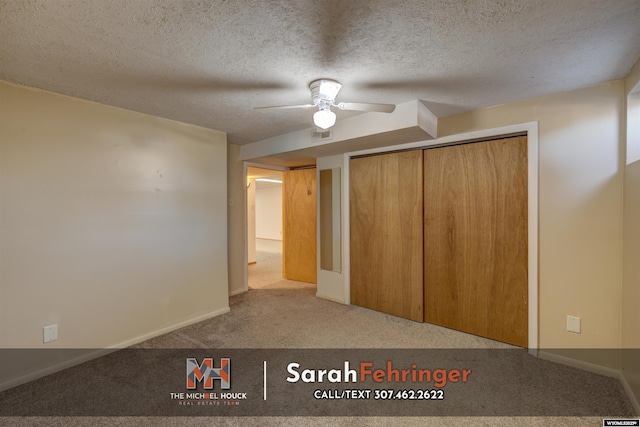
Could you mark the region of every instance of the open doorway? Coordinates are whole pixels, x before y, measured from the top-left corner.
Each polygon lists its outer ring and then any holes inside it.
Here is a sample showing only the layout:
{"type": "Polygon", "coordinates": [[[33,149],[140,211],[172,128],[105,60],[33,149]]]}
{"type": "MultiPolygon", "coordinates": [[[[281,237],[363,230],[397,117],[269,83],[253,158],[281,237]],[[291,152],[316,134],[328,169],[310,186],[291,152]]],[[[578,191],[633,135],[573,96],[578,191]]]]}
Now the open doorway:
{"type": "Polygon", "coordinates": [[[282,255],[283,257],[282,176],[281,171],[249,166],[247,170],[247,205],[248,287],[254,289],[263,288],[283,280],[282,255]]]}

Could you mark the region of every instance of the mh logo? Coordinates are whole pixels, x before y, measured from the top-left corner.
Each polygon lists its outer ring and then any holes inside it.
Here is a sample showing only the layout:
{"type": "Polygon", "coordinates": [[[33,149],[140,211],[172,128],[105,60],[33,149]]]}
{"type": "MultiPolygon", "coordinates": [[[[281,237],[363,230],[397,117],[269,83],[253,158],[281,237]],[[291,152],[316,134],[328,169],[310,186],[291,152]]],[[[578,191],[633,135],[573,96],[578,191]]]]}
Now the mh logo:
{"type": "Polygon", "coordinates": [[[213,368],[213,358],[204,358],[202,364],[198,364],[197,358],[186,358],[187,389],[197,389],[197,382],[204,381],[204,389],[213,389],[213,380],[221,380],[221,389],[230,389],[230,358],[221,358],[221,368],[213,368]]]}

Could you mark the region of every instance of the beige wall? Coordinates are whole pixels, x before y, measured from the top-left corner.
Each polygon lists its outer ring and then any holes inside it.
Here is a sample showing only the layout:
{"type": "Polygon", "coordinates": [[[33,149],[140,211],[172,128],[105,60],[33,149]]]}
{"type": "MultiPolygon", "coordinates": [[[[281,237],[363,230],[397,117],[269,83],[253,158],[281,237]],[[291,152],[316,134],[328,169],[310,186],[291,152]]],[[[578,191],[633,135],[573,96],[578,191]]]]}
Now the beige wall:
{"type": "MultiPolygon", "coordinates": [[[[539,253],[539,345],[541,349],[576,348],[619,348],[621,344],[620,320],[622,276],[623,133],[624,92],[622,80],[597,86],[479,110],[439,119],[438,137],[532,121],[539,121],[539,253]],[[582,320],[582,334],[577,334],[566,331],[566,315],[580,316],[582,320]]],[[[603,360],[587,360],[615,368],[620,367],[616,357],[603,360]]],[[[590,357],[585,353],[578,353],[578,357],[590,357]]]]}
{"type": "Polygon", "coordinates": [[[0,348],[102,348],[127,344],[228,310],[227,255],[227,145],[224,133],[55,94],[0,82],[0,348]],[[43,345],[43,326],[58,323],[59,340],[43,345]]]}
{"type": "MultiPolygon", "coordinates": [[[[283,221],[282,216],[282,184],[265,182],[256,183],[256,201],[255,205],[256,209],[255,220],[256,218],[256,238],[282,241],[282,225],[283,221]]],[[[273,176],[278,176],[277,171],[273,176]]]]}
{"type": "Polygon", "coordinates": [[[243,163],[240,159],[240,147],[229,143],[228,150],[228,195],[229,199],[228,216],[228,231],[229,295],[234,295],[242,292],[247,291],[247,264],[246,207],[246,177],[243,163]]]}
{"type": "Polygon", "coordinates": [[[629,109],[627,143],[629,147],[625,171],[624,206],[624,255],[622,313],[622,347],[624,348],[622,360],[622,375],[635,399],[636,410],[640,412],[640,356],[640,216],[640,161],[637,154],[640,150],[640,107],[640,61],[638,61],[625,81],[625,94],[629,95],[634,92],[629,98],[629,104],[635,104],[634,110],[629,109]],[[632,352],[628,349],[637,349],[632,352]]]}

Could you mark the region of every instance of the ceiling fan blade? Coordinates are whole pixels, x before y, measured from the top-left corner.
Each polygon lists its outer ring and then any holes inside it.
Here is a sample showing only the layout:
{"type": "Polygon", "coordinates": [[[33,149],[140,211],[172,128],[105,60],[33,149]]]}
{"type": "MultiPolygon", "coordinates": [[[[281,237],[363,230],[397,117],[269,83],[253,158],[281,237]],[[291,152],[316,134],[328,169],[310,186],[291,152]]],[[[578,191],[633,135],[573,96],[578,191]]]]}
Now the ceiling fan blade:
{"type": "Polygon", "coordinates": [[[256,109],[283,109],[310,108],[315,106],[312,104],[299,104],[297,105],[293,105],[275,106],[255,107],[253,108],[256,109]]]}
{"type": "Polygon", "coordinates": [[[391,104],[369,103],[361,103],[345,102],[341,102],[336,105],[339,109],[344,110],[348,110],[370,112],[377,112],[390,113],[395,110],[395,105],[391,104]]]}

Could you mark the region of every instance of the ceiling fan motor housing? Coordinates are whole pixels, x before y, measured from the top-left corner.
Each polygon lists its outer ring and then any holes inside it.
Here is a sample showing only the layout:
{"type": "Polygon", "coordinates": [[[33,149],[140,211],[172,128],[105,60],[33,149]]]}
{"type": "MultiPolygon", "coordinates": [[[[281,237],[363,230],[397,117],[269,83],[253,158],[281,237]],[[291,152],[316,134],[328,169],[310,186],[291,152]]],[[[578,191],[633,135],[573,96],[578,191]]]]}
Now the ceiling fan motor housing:
{"type": "Polygon", "coordinates": [[[311,93],[311,97],[315,105],[324,104],[333,105],[336,97],[342,86],[339,82],[329,79],[320,79],[312,81],[309,86],[311,93]]]}

